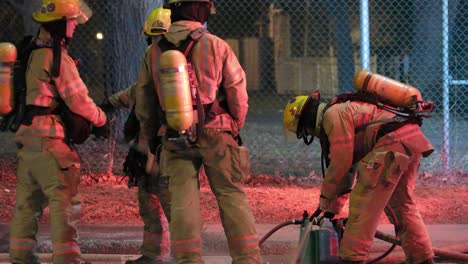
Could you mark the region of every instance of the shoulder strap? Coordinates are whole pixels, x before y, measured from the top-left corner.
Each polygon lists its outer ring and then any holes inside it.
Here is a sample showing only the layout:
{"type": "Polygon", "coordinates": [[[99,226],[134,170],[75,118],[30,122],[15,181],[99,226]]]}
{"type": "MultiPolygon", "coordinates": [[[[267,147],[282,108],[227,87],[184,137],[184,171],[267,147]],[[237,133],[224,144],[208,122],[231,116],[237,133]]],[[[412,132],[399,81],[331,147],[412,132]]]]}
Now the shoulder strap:
{"type": "Polygon", "coordinates": [[[209,31],[206,28],[202,27],[191,32],[187,38],[180,43],[182,44],[178,47],[176,47],[173,43],[168,41],[165,36],[162,36],[158,44],[162,52],[169,50],[178,50],[184,53],[184,54],[189,62],[190,61],[192,46],[209,31]]]}
{"type": "Polygon", "coordinates": [[[199,28],[191,32],[190,36],[193,40],[197,41],[207,33],[208,33],[208,30],[206,28],[202,27],[199,28]]]}

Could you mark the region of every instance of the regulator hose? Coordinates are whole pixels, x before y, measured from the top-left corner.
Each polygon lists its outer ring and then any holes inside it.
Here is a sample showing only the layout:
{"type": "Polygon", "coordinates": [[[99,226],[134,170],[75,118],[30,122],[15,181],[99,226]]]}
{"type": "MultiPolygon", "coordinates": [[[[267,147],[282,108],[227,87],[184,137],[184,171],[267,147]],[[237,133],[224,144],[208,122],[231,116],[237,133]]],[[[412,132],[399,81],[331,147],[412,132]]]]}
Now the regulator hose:
{"type": "Polygon", "coordinates": [[[265,241],[272,235],[280,229],[286,226],[294,224],[302,224],[303,221],[301,220],[288,220],[290,221],[286,221],[276,226],[264,235],[259,241],[259,246],[262,246],[265,241]]]}
{"type": "MultiPolygon", "coordinates": [[[[398,231],[398,226],[396,217],[394,211],[388,206],[384,209],[386,209],[392,218],[395,228],[396,237],[386,234],[378,230],[376,232],[375,237],[384,241],[391,243],[392,245],[389,249],[380,256],[370,261],[366,262],[366,264],[370,264],[375,263],[381,260],[387,256],[393,251],[396,246],[401,244],[397,237],[398,231]]],[[[303,224],[308,217],[307,211],[304,211],[302,220],[291,220],[283,222],[279,224],[266,233],[259,241],[259,246],[262,246],[267,239],[276,232],[282,228],[289,225],[293,225],[303,224]]],[[[303,252],[307,236],[304,235],[301,240],[298,246],[298,250],[296,256],[294,258],[295,264],[303,258],[301,256],[303,252]]],[[[305,234],[311,231],[312,224],[312,219],[318,216],[322,211],[318,208],[313,214],[310,218],[308,224],[305,228],[305,234]]]]}

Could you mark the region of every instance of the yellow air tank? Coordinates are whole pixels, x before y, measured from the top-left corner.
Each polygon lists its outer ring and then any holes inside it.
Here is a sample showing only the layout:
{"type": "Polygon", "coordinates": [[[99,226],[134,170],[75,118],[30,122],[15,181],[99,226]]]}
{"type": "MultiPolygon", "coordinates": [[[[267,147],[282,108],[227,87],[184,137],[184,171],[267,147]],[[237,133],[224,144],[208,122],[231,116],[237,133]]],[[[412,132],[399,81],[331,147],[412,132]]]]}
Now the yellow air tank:
{"type": "Polygon", "coordinates": [[[160,61],[160,89],[164,110],[165,108],[166,118],[168,126],[177,131],[184,131],[190,128],[193,123],[193,112],[192,99],[189,79],[186,58],[184,54],[177,50],[168,50],[161,54],[160,61]]]}
{"type": "Polygon", "coordinates": [[[356,90],[373,94],[392,105],[413,108],[418,108],[418,103],[422,101],[422,96],[418,89],[414,87],[397,81],[381,75],[363,70],[356,74],[353,80],[353,85],[356,90]]]}
{"type": "Polygon", "coordinates": [[[14,102],[13,74],[13,71],[17,56],[17,52],[16,48],[12,43],[4,42],[0,44],[0,116],[5,116],[13,110],[14,102]]]}

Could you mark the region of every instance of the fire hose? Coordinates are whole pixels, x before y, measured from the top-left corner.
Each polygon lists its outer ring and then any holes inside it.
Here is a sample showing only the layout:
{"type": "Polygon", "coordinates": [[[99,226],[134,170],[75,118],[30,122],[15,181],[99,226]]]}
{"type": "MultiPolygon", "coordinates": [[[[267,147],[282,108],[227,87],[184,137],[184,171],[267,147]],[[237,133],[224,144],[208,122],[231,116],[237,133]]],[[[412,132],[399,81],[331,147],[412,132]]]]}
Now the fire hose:
{"type": "MultiPolygon", "coordinates": [[[[369,264],[378,262],[390,254],[394,249],[397,245],[401,246],[401,241],[396,237],[382,232],[377,230],[375,234],[375,237],[383,241],[388,242],[392,244],[390,248],[381,255],[365,263],[369,264]]],[[[304,210],[303,219],[299,220],[291,220],[283,222],[273,228],[264,235],[259,241],[259,246],[262,246],[267,239],[276,232],[281,229],[289,225],[300,225],[304,223],[307,219],[307,211],[304,210]]],[[[435,256],[442,257],[453,260],[468,261],[468,254],[466,254],[450,250],[439,248],[432,248],[435,256]]],[[[307,235],[303,235],[298,244],[296,255],[294,257],[294,263],[301,263],[307,239],[307,235]]],[[[308,234],[311,230],[313,221],[309,221],[305,227],[304,234],[308,234]]],[[[393,212],[390,207],[387,207],[388,212],[392,217],[395,224],[396,222],[396,218],[393,212]]],[[[320,213],[319,209],[317,209],[310,219],[316,218],[320,213]]],[[[348,219],[344,218],[342,223],[343,227],[346,223],[348,219]]],[[[397,224],[395,227],[395,233],[398,234],[397,224]]],[[[339,223],[337,220],[334,224],[334,226],[339,223]]]]}
{"type": "MultiPolygon", "coordinates": [[[[433,251],[436,256],[443,257],[453,260],[468,261],[468,254],[466,254],[454,251],[441,248],[432,248],[433,251]]],[[[393,244],[394,245],[400,245],[401,247],[401,241],[390,235],[389,235],[377,230],[375,236],[375,237],[379,239],[393,244]]]]}

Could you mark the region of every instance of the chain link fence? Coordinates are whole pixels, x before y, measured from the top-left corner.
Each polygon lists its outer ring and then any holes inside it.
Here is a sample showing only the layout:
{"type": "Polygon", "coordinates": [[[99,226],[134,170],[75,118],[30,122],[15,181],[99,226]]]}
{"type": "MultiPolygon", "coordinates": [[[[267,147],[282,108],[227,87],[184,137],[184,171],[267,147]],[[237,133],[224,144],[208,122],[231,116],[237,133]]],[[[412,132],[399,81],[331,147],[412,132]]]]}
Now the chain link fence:
{"type": "MultiPolygon", "coordinates": [[[[250,107],[246,125],[241,133],[251,152],[251,174],[270,174],[282,176],[306,176],[320,174],[320,146],[316,141],[308,147],[300,141],[293,145],[283,143],[282,124],[283,109],[290,96],[307,94],[316,89],[320,89],[324,98],[329,99],[339,93],[353,91],[352,78],[365,62],[362,54],[367,54],[371,70],[419,88],[424,98],[437,103],[433,118],[424,120],[424,131],[436,149],[436,153],[423,161],[424,170],[435,172],[466,171],[467,166],[468,80],[468,6],[464,0],[365,0],[357,1],[335,0],[320,1],[300,0],[263,0],[257,1],[233,0],[229,1],[217,1],[217,14],[208,21],[208,29],[228,42],[237,55],[247,74],[250,107]]],[[[161,5],[162,1],[89,0],[95,16],[86,24],[78,28],[70,53],[79,58],[81,75],[96,102],[126,87],[136,80],[146,43],[140,27],[151,9],[161,5]],[[103,33],[103,40],[96,37],[98,32],[103,33]]],[[[127,112],[123,109],[114,121],[114,136],[108,140],[89,139],[85,144],[79,146],[85,173],[113,172],[120,175],[127,147],[123,142],[121,132],[127,112]]],[[[30,16],[32,11],[30,1],[6,0],[0,2],[0,41],[18,43],[31,27],[30,16]]],[[[15,148],[12,133],[1,133],[0,142],[1,170],[13,164],[15,148]]]]}

